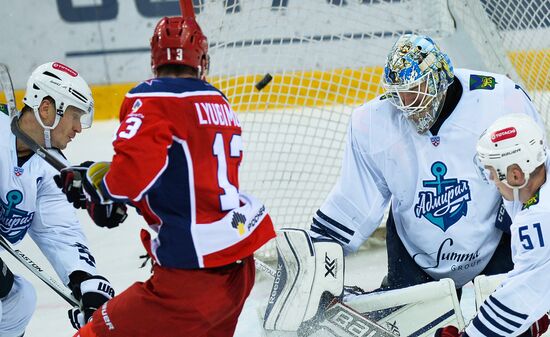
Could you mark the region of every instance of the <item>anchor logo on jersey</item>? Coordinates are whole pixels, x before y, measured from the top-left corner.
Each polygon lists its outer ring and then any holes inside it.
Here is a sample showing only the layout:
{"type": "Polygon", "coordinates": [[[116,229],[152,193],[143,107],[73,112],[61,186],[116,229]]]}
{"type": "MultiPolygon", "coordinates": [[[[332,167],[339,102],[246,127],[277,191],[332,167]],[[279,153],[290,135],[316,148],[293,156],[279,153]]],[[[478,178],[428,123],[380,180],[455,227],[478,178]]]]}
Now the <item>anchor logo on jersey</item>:
{"type": "Polygon", "coordinates": [[[419,218],[423,217],[444,231],[444,232],[453,225],[461,218],[467,214],[467,209],[468,203],[471,199],[469,185],[466,180],[450,179],[446,179],[447,168],[444,163],[438,161],[432,164],[431,168],[431,172],[435,178],[434,180],[427,180],[423,181],[423,187],[435,189],[435,192],[431,191],[420,191],[418,195],[419,200],[415,207],[415,215],[419,218]]]}
{"type": "Polygon", "coordinates": [[[18,190],[12,190],[7,193],[5,203],[0,199],[0,231],[3,237],[12,243],[15,243],[19,241],[23,238],[31,224],[34,217],[35,212],[28,212],[15,207],[23,201],[23,194],[18,190]]]}

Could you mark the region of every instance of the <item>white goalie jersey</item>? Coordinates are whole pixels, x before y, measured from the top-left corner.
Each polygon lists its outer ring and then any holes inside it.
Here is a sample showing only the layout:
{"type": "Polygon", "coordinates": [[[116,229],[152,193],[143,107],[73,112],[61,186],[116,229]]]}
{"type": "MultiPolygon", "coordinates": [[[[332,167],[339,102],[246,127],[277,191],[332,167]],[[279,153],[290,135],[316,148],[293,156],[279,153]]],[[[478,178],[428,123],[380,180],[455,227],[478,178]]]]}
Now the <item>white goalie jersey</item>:
{"type": "Polygon", "coordinates": [[[87,246],[87,242],[77,219],[75,210],[55,183],[52,177],[58,172],[38,155],[34,155],[19,168],[16,147],[16,138],[10,130],[10,117],[0,112],[0,173],[0,229],[0,234],[8,241],[13,244],[20,242],[27,233],[29,234],[50,262],[65,285],[69,283],[69,274],[76,270],[81,270],[96,275],[95,261],[87,246]]]}
{"type": "Polygon", "coordinates": [[[356,109],[351,118],[340,178],[314,217],[312,232],[328,235],[342,244],[346,252],[354,251],[368,238],[381,222],[386,208],[390,201],[397,231],[411,258],[428,274],[437,280],[446,277],[453,279],[458,288],[474,278],[488,263],[500,240],[502,232],[494,226],[501,198],[495,187],[486,180],[475,163],[476,145],[479,136],[496,118],[509,113],[526,113],[542,125],[542,120],[524,91],[504,75],[455,68],[455,79],[461,82],[463,93],[456,107],[435,136],[428,132],[420,136],[402,114],[381,95],[356,109]]]}
{"type": "MultiPolygon", "coordinates": [[[[519,202],[505,202],[505,206],[512,219],[511,231],[512,243],[512,256],[514,264],[513,270],[508,273],[501,285],[485,300],[476,316],[467,328],[466,331],[469,336],[480,336],[497,335],[516,336],[523,332],[550,310],[550,185],[547,181],[540,189],[538,193],[524,206],[519,202]]],[[[546,161],[547,177],[550,161],[546,161]]]]}

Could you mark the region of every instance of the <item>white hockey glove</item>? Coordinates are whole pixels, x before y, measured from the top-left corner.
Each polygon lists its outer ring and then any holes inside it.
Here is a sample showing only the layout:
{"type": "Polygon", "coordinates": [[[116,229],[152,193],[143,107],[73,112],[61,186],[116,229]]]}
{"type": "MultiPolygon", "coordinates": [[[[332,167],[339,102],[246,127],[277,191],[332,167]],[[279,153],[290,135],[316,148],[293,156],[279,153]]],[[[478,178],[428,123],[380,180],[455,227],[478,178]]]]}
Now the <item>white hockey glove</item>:
{"type": "Polygon", "coordinates": [[[106,302],[116,295],[111,285],[108,280],[101,276],[89,276],[80,283],[72,288],[75,298],[80,301],[80,306],[72,308],[68,312],[69,318],[73,327],[78,330],[86,324],[90,319],[95,311],[106,302]]]}

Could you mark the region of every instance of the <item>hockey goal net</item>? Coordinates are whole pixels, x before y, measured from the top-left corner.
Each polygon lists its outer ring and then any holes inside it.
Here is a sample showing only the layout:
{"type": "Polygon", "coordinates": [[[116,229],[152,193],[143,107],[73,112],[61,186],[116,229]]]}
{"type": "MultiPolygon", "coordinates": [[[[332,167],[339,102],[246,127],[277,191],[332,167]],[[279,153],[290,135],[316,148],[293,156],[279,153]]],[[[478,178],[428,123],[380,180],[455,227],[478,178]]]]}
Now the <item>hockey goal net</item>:
{"type": "MultiPolygon", "coordinates": [[[[523,85],[545,118],[549,112],[549,60],[550,6],[546,0],[448,0],[269,0],[194,0],[198,20],[209,38],[211,60],[210,81],[226,93],[242,122],[245,153],[241,171],[241,188],[260,197],[266,204],[277,226],[308,227],[313,213],[321,204],[338,177],[347,124],[353,108],[381,93],[380,79],[387,52],[400,34],[414,32],[432,36],[450,56],[455,66],[504,73],[523,85]],[[259,91],[255,85],[265,78],[268,73],[273,79],[259,91]]],[[[275,251],[271,245],[259,253],[265,258],[274,257],[275,251]]]]}

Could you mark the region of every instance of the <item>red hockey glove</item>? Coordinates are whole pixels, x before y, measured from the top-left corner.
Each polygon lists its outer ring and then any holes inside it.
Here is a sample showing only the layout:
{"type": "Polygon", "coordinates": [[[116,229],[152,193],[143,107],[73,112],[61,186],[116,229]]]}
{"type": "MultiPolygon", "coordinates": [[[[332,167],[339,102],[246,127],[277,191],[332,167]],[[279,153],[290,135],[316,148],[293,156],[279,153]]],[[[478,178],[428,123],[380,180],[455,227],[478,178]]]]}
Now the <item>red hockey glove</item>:
{"type": "Polygon", "coordinates": [[[126,219],[127,215],[127,207],[124,203],[114,202],[110,204],[105,204],[97,203],[93,201],[87,201],[86,206],[87,211],[89,215],[93,220],[96,225],[102,227],[112,228],[116,227],[126,219]]]}
{"type": "Polygon", "coordinates": [[[59,175],[54,176],[54,180],[56,184],[66,196],[68,201],[76,208],[86,208],[86,197],[83,190],[82,179],[84,177],[89,166],[94,163],[90,161],[86,161],[77,166],[72,166],[61,170],[59,175]]]}
{"type": "Polygon", "coordinates": [[[127,208],[125,204],[121,202],[115,202],[111,200],[108,195],[104,195],[99,187],[104,176],[108,171],[110,166],[110,162],[93,162],[89,161],[83,163],[78,166],[73,166],[63,169],[57,177],[56,182],[67,196],[68,200],[77,208],[86,208],[90,216],[96,225],[103,227],[112,228],[117,226],[125,220],[127,216],[127,208]]]}
{"type": "Polygon", "coordinates": [[[86,204],[86,208],[90,216],[98,226],[103,227],[112,228],[117,226],[125,220],[127,216],[127,208],[125,203],[111,201],[108,195],[103,195],[100,185],[103,178],[110,168],[110,162],[97,162],[90,166],[86,172],[86,175],[83,183],[85,196],[87,200],[86,204]]]}
{"type": "Polygon", "coordinates": [[[447,327],[440,328],[436,331],[434,336],[437,337],[466,337],[468,336],[464,333],[459,332],[459,330],[454,326],[445,326],[447,327]]]}

